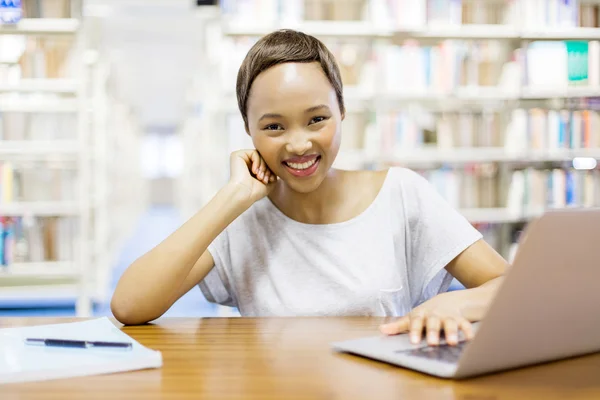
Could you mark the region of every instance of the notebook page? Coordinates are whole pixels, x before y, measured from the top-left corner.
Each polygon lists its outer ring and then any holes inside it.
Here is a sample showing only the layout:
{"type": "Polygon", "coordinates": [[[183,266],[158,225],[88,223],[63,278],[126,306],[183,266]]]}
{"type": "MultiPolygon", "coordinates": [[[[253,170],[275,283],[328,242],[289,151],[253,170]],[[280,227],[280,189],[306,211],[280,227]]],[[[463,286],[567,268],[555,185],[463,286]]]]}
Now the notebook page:
{"type": "Polygon", "coordinates": [[[146,348],[113,325],[107,317],[91,320],[71,323],[0,329],[0,383],[42,380],[109,373],[149,368],[156,368],[162,366],[162,357],[160,352],[146,348]],[[131,342],[134,347],[130,350],[63,348],[25,345],[24,341],[27,337],[101,341],[122,341],[131,342]]]}

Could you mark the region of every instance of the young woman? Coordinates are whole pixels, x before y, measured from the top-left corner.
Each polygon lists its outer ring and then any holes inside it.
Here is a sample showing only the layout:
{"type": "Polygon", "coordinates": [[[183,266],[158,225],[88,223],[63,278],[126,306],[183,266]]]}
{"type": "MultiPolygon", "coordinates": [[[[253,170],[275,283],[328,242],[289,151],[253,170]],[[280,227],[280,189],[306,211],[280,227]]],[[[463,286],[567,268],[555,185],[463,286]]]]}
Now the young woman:
{"type": "Polygon", "coordinates": [[[239,108],[255,149],[236,151],[230,158],[230,180],[205,207],[156,247],[135,261],[121,277],[111,302],[112,312],[124,324],[140,324],[159,318],[181,296],[198,285],[209,301],[238,308],[242,316],[347,316],[392,315],[403,317],[380,328],[385,335],[410,331],[412,340],[419,342],[426,330],[428,344],[436,345],[443,329],[449,344],[455,344],[460,330],[468,338],[472,337],[471,323],[482,317],[508,265],[482,238],[479,232],[441,198],[423,177],[409,170],[397,167],[379,171],[345,171],[332,168],[342,140],[341,125],[345,112],[341,78],[334,57],[322,43],[313,37],[296,31],[283,30],[266,35],[252,47],[240,68],[237,81],[237,96],[239,108]],[[456,277],[468,289],[446,293],[452,277],[456,277]]]}

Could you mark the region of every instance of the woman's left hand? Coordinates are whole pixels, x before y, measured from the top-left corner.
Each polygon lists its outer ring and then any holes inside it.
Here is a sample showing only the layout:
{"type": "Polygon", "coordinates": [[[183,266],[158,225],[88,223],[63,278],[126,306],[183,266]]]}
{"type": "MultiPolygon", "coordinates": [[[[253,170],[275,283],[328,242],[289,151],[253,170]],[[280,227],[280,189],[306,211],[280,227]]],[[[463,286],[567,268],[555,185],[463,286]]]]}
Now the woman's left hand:
{"type": "Polygon", "coordinates": [[[465,313],[464,306],[465,300],[461,293],[455,292],[449,292],[434,297],[415,308],[408,314],[394,322],[383,325],[380,328],[381,332],[388,335],[392,335],[409,332],[411,343],[417,344],[422,340],[423,332],[425,328],[427,341],[428,345],[435,346],[440,344],[440,334],[443,330],[447,344],[452,345],[458,344],[459,338],[459,331],[463,332],[465,339],[470,340],[473,336],[473,330],[472,326],[473,318],[467,318],[466,314],[474,315],[471,313],[465,313]]]}

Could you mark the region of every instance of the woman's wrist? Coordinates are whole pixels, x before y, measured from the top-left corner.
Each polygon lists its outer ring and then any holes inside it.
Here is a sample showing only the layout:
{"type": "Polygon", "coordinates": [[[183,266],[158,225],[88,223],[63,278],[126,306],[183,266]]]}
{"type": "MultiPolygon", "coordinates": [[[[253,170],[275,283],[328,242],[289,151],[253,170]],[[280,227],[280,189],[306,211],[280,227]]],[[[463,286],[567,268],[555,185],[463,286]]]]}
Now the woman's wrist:
{"type": "Polygon", "coordinates": [[[243,212],[244,211],[251,206],[253,202],[251,198],[251,189],[248,188],[241,184],[229,182],[221,188],[218,194],[221,197],[231,205],[243,212]]]}

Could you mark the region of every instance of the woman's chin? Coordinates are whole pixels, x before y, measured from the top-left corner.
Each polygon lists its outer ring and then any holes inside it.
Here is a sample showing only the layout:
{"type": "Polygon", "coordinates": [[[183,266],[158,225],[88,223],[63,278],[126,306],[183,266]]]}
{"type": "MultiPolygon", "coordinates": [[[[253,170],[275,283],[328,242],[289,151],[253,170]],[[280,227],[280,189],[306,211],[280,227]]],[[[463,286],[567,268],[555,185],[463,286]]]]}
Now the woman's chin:
{"type": "Polygon", "coordinates": [[[287,174],[284,178],[280,175],[280,179],[282,179],[288,188],[295,192],[303,194],[307,194],[312,192],[319,188],[319,187],[323,181],[321,174],[316,174],[309,179],[299,179],[292,175],[287,174]]]}

